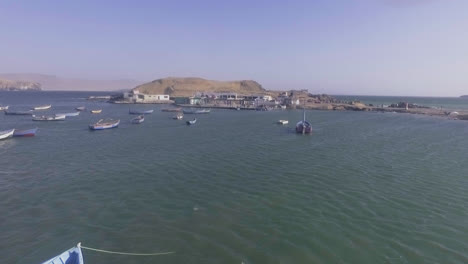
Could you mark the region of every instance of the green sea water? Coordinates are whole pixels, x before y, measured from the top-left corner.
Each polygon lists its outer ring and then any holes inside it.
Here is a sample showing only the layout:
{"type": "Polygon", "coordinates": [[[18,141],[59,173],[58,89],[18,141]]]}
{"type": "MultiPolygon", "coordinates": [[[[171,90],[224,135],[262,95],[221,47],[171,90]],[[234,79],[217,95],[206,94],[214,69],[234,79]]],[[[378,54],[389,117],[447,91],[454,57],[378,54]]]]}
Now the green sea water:
{"type": "Polygon", "coordinates": [[[77,106],[104,110],[101,115],[91,115],[88,111],[61,122],[33,122],[30,117],[0,115],[0,129],[40,127],[36,137],[8,139],[0,142],[0,263],[40,263],[81,242],[85,246],[116,251],[135,252],[176,252],[171,255],[148,257],[111,255],[83,250],[84,263],[369,263],[468,263],[468,122],[408,114],[355,112],[309,111],[306,118],[313,124],[313,134],[306,136],[294,134],[294,123],[302,118],[301,111],[271,111],[267,112],[215,110],[206,115],[199,115],[195,126],[186,126],[183,121],[172,120],[173,113],[160,112],[160,105],[116,105],[83,100],[90,93],[46,92],[42,93],[0,93],[0,102],[18,110],[49,103],[53,105],[49,113],[70,112],[77,106]],[[87,125],[104,117],[121,118],[119,129],[90,132],[87,125]],[[130,124],[129,108],[156,109],[141,125],[130,124]],[[287,119],[291,124],[284,126],[274,124],[278,119],[287,119]]]}

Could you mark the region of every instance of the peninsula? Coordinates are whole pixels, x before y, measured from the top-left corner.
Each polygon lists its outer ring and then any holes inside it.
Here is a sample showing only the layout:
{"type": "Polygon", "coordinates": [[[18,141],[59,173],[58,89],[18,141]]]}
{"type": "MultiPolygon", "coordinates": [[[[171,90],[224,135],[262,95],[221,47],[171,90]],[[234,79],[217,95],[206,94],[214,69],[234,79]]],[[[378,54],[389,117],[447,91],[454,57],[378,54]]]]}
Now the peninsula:
{"type": "Polygon", "coordinates": [[[36,82],[20,81],[16,81],[5,79],[0,79],[0,90],[7,91],[41,91],[41,84],[36,82]]]}

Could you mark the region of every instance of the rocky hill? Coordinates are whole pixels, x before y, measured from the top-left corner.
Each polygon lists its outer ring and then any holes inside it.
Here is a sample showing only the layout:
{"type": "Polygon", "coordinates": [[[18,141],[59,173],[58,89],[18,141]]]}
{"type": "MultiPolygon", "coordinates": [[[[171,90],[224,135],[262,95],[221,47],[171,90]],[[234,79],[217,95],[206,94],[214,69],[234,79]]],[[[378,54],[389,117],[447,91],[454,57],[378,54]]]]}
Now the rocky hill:
{"type": "Polygon", "coordinates": [[[40,91],[41,89],[41,84],[36,82],[20,81],[16,81],[4,79],[0,79],[0,90],[15,91],[40,91]]]}
{"type": "Polygon", "coordinates": [[[252,80],[232,81],[219,81],[207,80],[200,78],[174,78],[165,78],[152,81],[138,86],[133,89],[145,94],[167,94],[173,96],[191,96],[198,92],[231,92],[245,95],[250,94],[263,94],[267,92],[260,84],[252,80]]]}

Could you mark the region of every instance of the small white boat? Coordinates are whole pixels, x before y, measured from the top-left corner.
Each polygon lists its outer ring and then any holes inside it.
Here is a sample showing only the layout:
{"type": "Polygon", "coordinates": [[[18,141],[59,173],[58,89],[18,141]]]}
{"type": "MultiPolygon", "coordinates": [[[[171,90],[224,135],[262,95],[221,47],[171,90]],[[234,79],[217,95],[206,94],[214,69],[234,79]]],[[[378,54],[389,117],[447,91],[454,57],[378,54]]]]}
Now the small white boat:
{"type": "Polygon", "coordinates": [[[177,114],[177,115],[173,117],[173,119],[178,120],[184,119],[183,118],[183,114],[177,114]]]}
{"type": "Polygon", "coordinates": [[[55,114],[55,116],[63,116],[70,117],[77,116],[81,113],[79,112],[72,112],[70,113],[63,113],[55,114]]]}
{"type": "Polygon", "coordinates": [[[91,110],[91,113],[94,114],[98,114],[102,112],[102,109],[97,109],[99,110],[91,110]]]}
{"type": "Polygon", "coordinates": [[[33,110],[46,110],[51,108],[51,105],[44,105],[42,106],[38,106],[33,108],[33,110]]]}
{"type": "Polygon", "coordinates": [[[139,124],[143,123],[145,119],[143,115],[139,115],[141,116],[138,116],[132,119],[131,122],[134,124],[139,124]]]}
{"type": "Polygon", "coordinates": [[[59,116],[39,116],[33,115],[32,118],[33,121],[61,121],[65,120],[66,116],[63,115],[59,116]]]}
{"type": "Polygon", "coordinates": [[[75,108],[77,111],[84,111],[87,109],[83,106],[82,106],[75,108]]]}
{"type": "Polygon", "coordinates": [[[3,139],[5,139],[13,136],[15,129],[11,129],[11,130],[0,131],[0,140],[3,139]]]}
{"type": "Polygon", "coordinates": [[[97,122],[98,123],[91,124],[89,125],[89,129],[92,130],[101,130],[115,128],[120,124],[120,120],[116,120],[110,119],[106,120],[102,119],[97,122]]]}
{"type": "Polygon", "coordinates": [[[280,120],[276,123],[283,125],[285,125],[289,123],[288,120],[280,120]]]}
{"type": "Polygon", "coordinates": [[[8,110],[9,106],[0,106],[0,111],[8,110]]]}
{"type": "Polygon", "coordinates": [[[197,121],[197,119],[192,119],[194,120],[190,120],[186,122],[188,126],[189,125],[194,125],[197,121]]]}

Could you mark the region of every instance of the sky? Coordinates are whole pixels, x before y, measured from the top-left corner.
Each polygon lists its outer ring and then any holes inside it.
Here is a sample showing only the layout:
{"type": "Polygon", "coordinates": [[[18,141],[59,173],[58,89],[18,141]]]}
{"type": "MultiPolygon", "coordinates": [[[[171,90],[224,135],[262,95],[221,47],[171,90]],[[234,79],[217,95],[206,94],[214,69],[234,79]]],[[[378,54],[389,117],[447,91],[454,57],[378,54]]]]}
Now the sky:
{"type": "Polygon", "coordinates": [[[468,0],[312,0],[266,1],[244,0],[229,1],[209,0],[128,1],[120,0],[81,1],[29,0],[0,0],[0,73],[39,73],[71,78],[100,79],[132,79],[147,81],[167,77],[199,77],[215,80],[256,80],[265,88],[274,90],[307,89],[312,93],[367,95],[450,96],[468,95],[468,0]]]}

